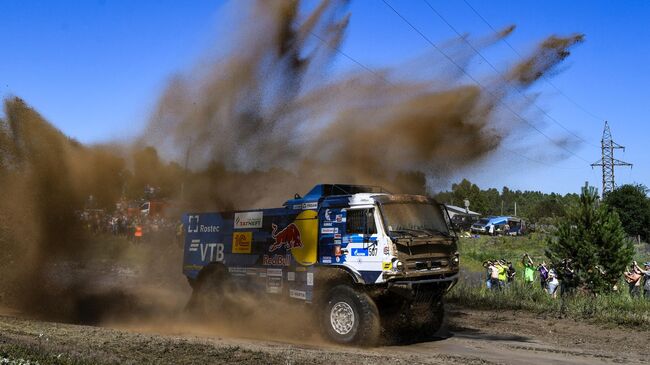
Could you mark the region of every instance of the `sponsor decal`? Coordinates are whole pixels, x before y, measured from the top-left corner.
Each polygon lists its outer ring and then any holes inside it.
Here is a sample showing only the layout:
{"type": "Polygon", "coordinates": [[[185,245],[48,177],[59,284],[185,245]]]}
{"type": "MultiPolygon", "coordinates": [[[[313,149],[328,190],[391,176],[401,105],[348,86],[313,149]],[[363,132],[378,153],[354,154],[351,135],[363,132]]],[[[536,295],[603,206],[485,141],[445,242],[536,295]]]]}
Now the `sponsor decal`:
{"type": "Polygon", "coordinates": [[[323,222],[323,226],[326,227],[331,227],[333,223],[331,222],[323,222]]]}
{"type": "Polygon", "coordinates": [[[321,228],[321,234],[333,234],[335,229],[336,228],[321,228]]]}
{"type": "Polygon", "coordinates": [[[382,265],[382,269],[385,270],[390,270],[392,267],[392,263],[390,262],[383,262],[382,265]]]}
{"type": "Polygon", "coordinates": [[[218,262],[222,262],[224,259],[224,244],[220,243],[201,243],[199,247],[201,255],[201,261],[218,262]]]}
{"type": "Polygon", "coordinates": [[[263,255],[263,260],[262,264],[266,266],[290,266],[291,260],[291,256],[290,254],[282,255],[277,254],[271,256],[267,255],[263,255]]]}
{"type": "Polygon", "coordinates": [[[303,244],[301,240],[300,232],[297,225],[293,223],[291,223],[284,228],[278,232],[278,228],[276,224],[272,224],[273,231],[272,231],[271,235],[275,242],[269,247],[269,252],[273,252],[282,247],[286,248],[287,250],[291,250],[293,248],[302,248],[303,244]]]}
{"type": "Polygon", "coordinates": [[[188,218],[188,224],[187,233],[198,233],[199,219],[199,215],[189,215],[188,218]]]}
{"type": "Polygon", "coordinates": [[[268,275],[267,278],[267,292],[270,293],[281,293],[282,289],[282,277],[268,275]]]}
{"type": "Polygon", "coordinates": [[[340,223],[344,222],[343,218],[341,214],[337,214],[335,219],[337,223],[340,223]]]}
{"type": "Polygon", "coordinates": [[[220,231],[220,226],[210,225],[199,225],[199,232],[204,233],[219,233],[220,231]]]}
{"type": "Polygon", "coordinates": [[[323,263],[327,263],[330,264],[332,262],[332,258],[329,256],[324,256],[321,258],[321,262],[323,263]]]}
{"type": "Polygon", "coordinates": [[[287,281],[295,281],[295,272],[287,272],[287,281]]]}
{"type": "Polygon", "coordinates": [[[277,276],[281,277],[283,276],[283,272],[282,269],[280,269],[268,268],[266,271],[267,275],[270,276],[277,276]]]}
{"type": "Polygon", "coordinates": [[[314,274],[312,272],[308,272],[310,273],[307,273],[307,285],[309,286],[313,286],[314,284],[314,274]]]}
{"type": "Polygon", "coordinates": [[[349,243],[349,238],[348,236],[344,236],[343,238],[342,236],[342,242],[345,243],[349,243]]]}
{"type": "MultiPolygon", "coordinates": [[[[334,235],[334,238],[337,239],[341,239],[341,234],[338,233],[334,235]]],[[[336,228],[335,232],[338,232],[338,228],[336,228]]]]}
{"type": "Polygon", "coordinates": [[[230,273],[236,276],[245,276],[247,272],[247,269],[244,267],[229,267],[228,269],[229,273],[230,273]]]}
{"type": "Polygon", "coordinates": [[[354,256],[369,256],[369,254],[368,249],[356,248],[352,248],[351,251],[351,255],[354,256]]]}
{"type": "Polygon", "coordinates": [[[257,269],[255,268],[246,268],[246,275],[256,276],[257,274],[257,269]]]}
{"type": "Polygon", "coordinates": [[[258,228],[262,228],[263,212],[259,211],[254,212],[247,212],[235,213],[234,224],[234,229],[243,229],[258,228]]]}
{"type": "Polygon", "coordinates": [[[303,203],[302,205],[302,209],[304,210],[317,209],[318,207],[318,202],[311,202],[307,203],[303,203]]]}
{"type": "Polygon", "coordinates": [[[250,254],[252,246],[252,232],[233,232],[232,243],[232,253],[237,254],[250,254]]]}
{"type": "Polygon", "coordinates": [[[390,251],[389,253],[389,248],[387,244],[385,247],[384,245],[383,251],[384,255],[389,255],[390,251]]]}
{"type": "Polygon", "coordinates": [[[193,252],[198,251],[200,243],[200,239],[192,239],[189,248],[189,252],[193,252]]]}
{"type": "Polygon", "coordinates": [[[290,297],[298,299],[306,300],[306,292],[304,291],[302,291],[290,289],[289,294],[290,297]]]}
{"type": "Polygon", "coordinates": [[[326,221],[332,221],[330,214],[331,214],[331,210],[330,209],[326,209],[324,215],[326,221]]]}
{"type": "Polygon", "coordinates": [[[295,204],[297,205],[293,205],[293,209],[295,210],[299,210],[302,209],[302,205],[300,204],[295,204]]]}

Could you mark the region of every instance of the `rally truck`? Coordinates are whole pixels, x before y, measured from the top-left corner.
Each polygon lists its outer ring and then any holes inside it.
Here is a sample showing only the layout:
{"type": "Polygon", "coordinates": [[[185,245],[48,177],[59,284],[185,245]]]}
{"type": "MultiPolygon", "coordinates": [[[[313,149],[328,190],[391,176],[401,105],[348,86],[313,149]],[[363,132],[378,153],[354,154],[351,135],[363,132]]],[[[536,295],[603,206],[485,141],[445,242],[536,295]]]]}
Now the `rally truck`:
{"type": "Polygon", "coordinates": [[[328,338],[339,343],[369,345],[376,343],[381,334],[400,326],[410,326],[423,335],[432,335],[440,328],[444,314],[442,297],[457,281],[459,269],[459,254],[457,250],[457,237],[450,228],[447,209],[429,197],[417,195],[391,194],[378,187],[353,185],[321,184],[302,197],[297,194],[280,208],[210,213],[188,213],[183,216],[185,235],[183,271],[193,289],[190,306],[220,312],[226,296],[234,290],[253,294],[259,298],[273,298],[311,305],[316,320],[328,338]]]}

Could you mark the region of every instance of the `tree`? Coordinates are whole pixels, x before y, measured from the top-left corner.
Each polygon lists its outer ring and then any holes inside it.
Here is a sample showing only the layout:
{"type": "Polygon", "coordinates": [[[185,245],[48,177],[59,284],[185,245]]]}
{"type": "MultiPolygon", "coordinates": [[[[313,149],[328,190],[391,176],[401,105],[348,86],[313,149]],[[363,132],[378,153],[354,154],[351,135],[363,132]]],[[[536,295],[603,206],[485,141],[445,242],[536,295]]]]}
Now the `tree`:
{"type": "MultiPolygon", "coordinates": [[[[558,224],[558,230],[554,237],[549,239],[546,254],[555,267],[561,267],[563,259],[572,259],[575,275],[573,285],[586,287],[596,293],[610,290],[632,259],[634,251],[633,244],[627,237],[617,213],[607,208],[604,204],[600,204],[596,189],[592,187],[585,186],[582,190],[578,205],[572,207],[568,210],[567,217],[558,224]]],[[[559,269],[558,276],[563,280],[563,272],[559,269]]]]}
{"type": "Polygon", "coordinates": [[[611,209],[617,212],[619,216],[624,228],[628,235],[636,237],[638,234],[646,242],[650,236],[650,201],[646,195],[648,190],[644,185],[632,185],[628,184],[617,188],[605,196],[604,203],[611,209]]]}

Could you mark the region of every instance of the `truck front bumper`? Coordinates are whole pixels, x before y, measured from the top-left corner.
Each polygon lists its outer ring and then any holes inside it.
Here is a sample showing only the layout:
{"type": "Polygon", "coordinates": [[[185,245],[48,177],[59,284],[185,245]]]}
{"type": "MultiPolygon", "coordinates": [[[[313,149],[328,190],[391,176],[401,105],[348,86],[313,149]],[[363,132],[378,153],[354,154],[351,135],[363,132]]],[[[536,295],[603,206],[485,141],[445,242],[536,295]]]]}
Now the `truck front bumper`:
{"type": "Polygon", "coordinates": [[[407,286],[411,286],[419,284],[438,283],[452,282],[454,285],[457,281],[460,273],[456,273],[448,276],[444,275],[440,277],[432,278],[418,278],[410,280],[397,280],[388,282],[389,287],[392,286],[397,285],[401,286],[405,285],[407,286]]]}

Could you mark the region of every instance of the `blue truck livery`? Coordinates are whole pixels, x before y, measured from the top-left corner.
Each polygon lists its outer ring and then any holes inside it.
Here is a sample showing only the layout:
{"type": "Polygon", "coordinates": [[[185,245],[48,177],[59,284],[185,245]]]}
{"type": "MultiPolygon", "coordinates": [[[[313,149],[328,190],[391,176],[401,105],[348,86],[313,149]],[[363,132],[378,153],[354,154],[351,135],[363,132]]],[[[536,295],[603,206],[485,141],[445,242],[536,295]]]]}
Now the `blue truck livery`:
{"type": "Polygon", "coordinates": [[[185,239],[183,270],[194,290],[191,302],[214,306],[227,287],[310,304],[315,308],[316,317],[327,336],[337,343],[373,344],[377,340],[381,329],[405,316],[419,321],[422,332],[432,334],[439,328],[443,315],[442,296],[456,283],[459,267],[456,235],[450,230],[448,216],[444,206],[425,196],[388,194],[378,187],[324,184],[315,186],[304,198],[297,195],[279,208],[213,213],[189,213],[184,215],[185,239]]]}

